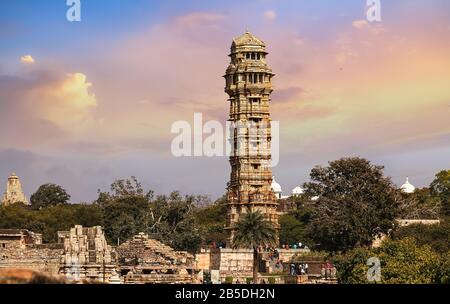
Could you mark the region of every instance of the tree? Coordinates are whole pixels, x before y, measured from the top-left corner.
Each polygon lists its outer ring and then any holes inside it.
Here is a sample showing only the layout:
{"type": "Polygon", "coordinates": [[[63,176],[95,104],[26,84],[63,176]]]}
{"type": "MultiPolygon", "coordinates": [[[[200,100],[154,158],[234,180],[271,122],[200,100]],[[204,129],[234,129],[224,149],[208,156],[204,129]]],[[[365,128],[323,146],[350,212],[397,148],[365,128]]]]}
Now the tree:
{"type": "Polygon", "coordinates": [[[35,220],[43,225],[40,230],[39,228],[33,229],[29,229],[35,232],[39,232],[43,234],[43,241],[49,243],[53,243],[57,241],[57,231],[68,231],[76,225],[82,225],[86,227],[98,226],[102,226],[102,217],[98,206],[78,204],[68,204],[66,205],[59,205],[51,206],[38,210],[33,211],[35,220]]]}
{"type": "Polygon", "coordinates": [[[103,209],[103,220],[105,227],[105,231],[108,241],[115,243],[119,240],[123,242],[129,239],[133,236],[141,232],[150,234],[155,238],[178,250],[186,250],[194,253],[200,247],[201,239],[195,224],[194,213],[197,204],[202,204],[205,197],[197,196],[189,196],[183,197],[177,192],[173,192],[169,196],[163,195],[153,198],[153,191],[145,191],[135,177],[125,180],[117,180],[111,186],[111,192],[99,192],[99,196],[95,203],[103,209]]]}
{"type": "Polygon", "coordinates": [[[441,203],[442,215],[446,216],[450,216],[450,170],[443,170],[437,174],[430,186],[432,193],[437,197],[438,197],[441,203]]]}
{"type": "Polygon", "coordinates": [[[441,220],[441,224],[432,225],[416,224],[402,227],[398,227],[392,234],[392,239],[402,239],[407,237],[414,238],[419,246],[426,245],[431,246],[434,251],[441,254],[444,254],[450,251],[450,221],[447,217],[447,219],[441,220]]]}
{"type": "Polygon", "coordinates": [[[197,196],[188,196],[182,197],[179,192],[174,192],[167,196],[163,195],[157,197],[155,201],[151,203],[150,207],[151,213],[151,222],[150,226],[151,232],[155,234],[160,240],[178,250],[186,250],[190,252],[196,252],[199,248],[201,243],[201,239],[198,228],[195,224],[195,218],[194,213],[197,208],[196,205],[204,198],[197,196]]]}
{"type": "Polygon", "coordinates": [[[0,228],[5,229],[26,229],[38,233],[42,233],[43,241],[48,243],[57,241],[57,231],[66,231],[76,225],[82,225],[87,227],[98,226],[102,226],[102,213],[100,208],[96,205],[80,204],[67,204],[51,206],[37,210],[31,209],[23,205],[17,204],[0,208],[0,228]]]}
{"type": "Polygon", "coordinates": [[[440,215],[441,211],[441,202],[439,198],[432,194],[430,188],[423,188],[421,189],[416,189],[414,193],[401,193],[402,198],[401,209],[401,217],[407,219],[438,219],[440,215]]]}
{"type": "Polygon", "coordinates": [[[258,250],[260,247],[275,246],[277,241],[277,234],[276,230],[273,226],[264,216],[260,211],[253,211],[249,210],[234,226],[234,235],[232,241],[232,246],[235,248],[253,248],[253,282],[257,284],[258,274],[258,250]]]}
{"type": "Polygon", "coordinates": [[[360,247],[341,255],[337,256],[333,259],[337,269],[338,282],[344,284],[359,284],[370,283],[367,279],[367,275],[369,268],[367,262],[370,257],[375,257],[380,260],[381,280],[379,283],[388,284],[424,284],[439,283],[445,279],[442,273],[441,267],[444,263],[440,256],[436,253],[427,245],[419,246],[413,238],[406,238],[397,241],[389,240],[385,241],[380,248],[370,249],[360,247]]]}
{"type": "Polygon", "coordinates": [[[296,205],[296,209],[291,211],[288,213],[283,215],[279,218],[280,228],[280,243],[289,245],[290,244],[298,243],[299,241],[306,245],[310,246],[313,243],[308,233],[307,228],[311,220],[311,210],[307,203],[305,199],[296,197],[294,201],[296,205]]]}
{"type": "Polygon", "coordinates": [[[212,204],[196,209],[194,214],[195,220],[195,225],[199,228],[202,239],[203,244],[224,244],[227,239],[227,234],[224,228],[226,224],[227,208],[226,199],[225,195],[217,200],[212,204]]]}
{"type": "Polygon", "coordinates": [[[99,196],[95,203],[103,210],[103,220],[105,227],[105,233],[107,238],[111,243],[115,243],[119,241],[125,241],[140,232],[148,232],[150,221],[150,205],[153,195],[153,191],[144,192],[142,186],[134,176],[126,180],[117,180],[111,184],[111,192],[103,192],[99,191],[99,196]]]}
{"type": "Polygon", "coordinates": [[[30,230],[43,227],[42,226],[37,219],[34,212],[29,207],[22,204],[12,204],[12,205],[0,207],[0,229],[30,229],[30,230]]]}
{"type": "Polygon", "coordinates": [[[446,252],[448,253],[442,255],[440,266],[438,268],[437,274],[435,280],[436,283],[445,284],[450,284],[450,251],[446,252]]]}
{"type": "Polygon", "coordinates": [[[32,208],[36,210],[50,206],[60,205],[67,204],[71,197],[66,191],[65,189],[58,185],[49,183],[41,186],[38,189],[30,198],[32,208]]]}
{"type": "Polygon", "coordinates": [[[306,228],[305,224],[298,220],[294,215],[290,214],[286,214],[279,217],[280,231],[280,244],[296,244],[300,241],[305,242],[306,236],[306,228]]]}
{"type": "Polygon", "coordinates": [[[304,184],[307,197],[318,197],[317,201],[310,201],[311,214],[312,218],[308,226],[308,233],[315,242],[317,248],[333,252],[350,250],[357,246],[364,246],[369,247],[376,236],[387,234],[394,227],[396,218],[399,213],[399,206],[400,194],[390,179],[383,176],[383,167],[372,165],[367,159],[356,158],[344,158],[329,163],[327,167],[316,167],[310,172],[311,182],[304,184]]]}

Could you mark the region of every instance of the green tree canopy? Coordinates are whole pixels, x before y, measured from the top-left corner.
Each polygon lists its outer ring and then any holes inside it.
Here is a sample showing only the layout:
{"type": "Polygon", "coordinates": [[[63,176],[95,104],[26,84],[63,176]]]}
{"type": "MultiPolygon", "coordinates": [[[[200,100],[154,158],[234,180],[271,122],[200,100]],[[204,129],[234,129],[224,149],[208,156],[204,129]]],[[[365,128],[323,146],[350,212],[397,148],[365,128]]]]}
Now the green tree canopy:
{"type": "Polygon", "coordinates": [[[67,192],[65,189],[58,185],[49,183],[41,186],[38,189],[30,198],[31,205],[33,209],[39,209],[44,208],[50,206],[67,204],[69,201],[71,196],[67,192]]]}
{"type": "Polygon", "coordinates": [[[311,246],[312,242],[309,236],[307,229],[309,223],[311,219],[311,211],[303,207],[299,209],[280,216],[279,220],[280,226],[280,244],[284,245],[288,245],[297,244],[299,241],[306,245],[311,246]]]}
{"type": "Polygon", "coordinates": [[[227,211],[226,196],[223,196],[217,200],[213,203],[196,209],[194,214],[195,218],[195,224],[199,229],[200,234],[202,237],[202,241],[204,245],[211,244],[225,244],[227,240],[227,234],[224,228],[226,224],[227,211]]]}
{"type": "Polygon", "coordinates": [[[432,225],[416,224],[402,227],[398,227],[392,234],[392,239],[402,239],[408,237],[414,238],[417,242],[418,245],[427,245],[431,246],[434,251],[441,254],[444,254],[450,251],[450,218],[442,219],[440,224],[432,225]]]}
{"type": "Polygon", "coordinates": [[[441,212],[441,203],[440,199],[436,196],[432,194],[431,188],[424,188],[420,189],[416,189],[414,193],[402,193],[401,212],[401,217],[405,219],[439,219],[441,212]]]}
{"type": "Polygon", "coordinates": [[[141,232],[147,233],[176,249],[194,252],[199,248],[201,240],[198,230],[195,226],[194,211],[196,208],[196,204],[201,204],[204,197],[198,196],[190,196],[182,197],[178,192],[174,192],[169,195],[160,195],[155,198],[152,191],[144,191],[142,186],[134,176],[126,180],[117,180],[111,186],[111,192],[99,192],[99,196],[95,203],[102,208],[106,235],[109,241],[113,243],[122,242],[141,232]]]}
{"type": "Polygon", "coordinates": [[[354,157],[355,158],[343,158],[339,160],[330,162],[327,167],[315,167],[310,174],[311,182],[305,184],[306,195],[310,197],[318,196],[318,200],[311,201],[310,205],[312,218],[308,226],[308,233],[315,242],[317,248],[333,252],[350,250],[357,246],[370,246],[374,238],[382,233],[386,234],[394,227],[395,219],[399,213],[399,192],[389,178],[383,176],[383,167],[373,165],[366,159],[354,157]]]}
{"type": "Polygon", "coordinates": [[[450,170],[443,170],[437,174],[430,186],[432,193],[438,197],[441,203],[442,213],[445,216],[450,216],[450,170]]]}
{"type": "Polygon", "coordinates": [[[90,204],[72,204],[54,205],[35,210],[31,209],[26,206],[20,204],[16,204],[9,206],[0,208],[0,229],[27,229],[34,232],[43,234],[43,241],[49,243],[57,241],[57,231],[66,231],[76,225],[82,225],[87,227],[98,226],[103,226],[102,215],[102,211],[98,206],[90,204]]]}
{"type": "Polygon", "coordinates": [[[427,245],[419,246],[413,238],[406,238],[396,241],[388,240],[384,242],[380,248],[370,249],[360,247],[341,255],[337,256],[333,259],[337,269],[337,274],[339,282],[345,284],[365,284],[370,283],[367,278],[367,274],[369,270],[368,259],[374,257],[380,259],[381,273],[381,283],[388,284],[424,284],[439,283],[445,279],[446,272],[441,267],[449,264],[444,260],[427,245]]]}
{"type": "Polygon", "coordinates": [[[194,214],[198,204],[202,204],[204,197],[200,196],[181,196],[179,192],[173,192],[168,196],[164,195],[158,196],[154,202],[152,202],[150,210],[151,216],[151,230],[160,240],[176,249],[187,250],[191,252],[196,252],[199,248],[201,243],[201,239],[198,228],[195,224],[195,218],[194,214]]]}

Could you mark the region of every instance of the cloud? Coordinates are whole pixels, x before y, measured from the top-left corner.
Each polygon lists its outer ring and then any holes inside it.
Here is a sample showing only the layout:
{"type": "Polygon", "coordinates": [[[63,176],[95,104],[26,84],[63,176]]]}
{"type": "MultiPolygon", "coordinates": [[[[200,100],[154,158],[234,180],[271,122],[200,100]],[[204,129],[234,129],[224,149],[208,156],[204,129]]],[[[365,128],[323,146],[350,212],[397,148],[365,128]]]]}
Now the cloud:
{"type": "Polygon", "coordinates": [[[35,101],[39,101],[40,105],[36,110],[41,117],[56,124],[57,125],[70,131],[75,131],[79,129],[84,129],[89,126],[93,119],[91,110],[97,106],[96,95],[90,92],[92,84],[87,81],[87,76],[81,73],[71,73],[63,76],[55,81],[38,86],[32,89],[30,93],[30,98],[35,101]]]}
{"type": "Polygon", "coordinates": [[[205,12],[195,12],[177,17],[174,20],[177,27],[182,28],[192,28],[202,26],[208,26],[224,19],[225,19],[225,15],[217,13],[205,12]]]}
{"type": "Polygon", "coordinates": [[[87,81],[86,75],[79,73],[64,74],[56,70],[47,69],[25,70],[23,74],[14,76],[0,75],[0,139],[0,148],[38,149],[43,146],[51,150],[52,144],[64,138],[68,139],[94,127],[95,121],[93,111],[97,104],[95,94],[90,92],[92,84],[87,81]]]}
{"type": "MultiPolygon", "coordinates": [[[[292,172],[293,179],[318,163],[350,154],[375,155],[381,159],[393,151],[417,150],[419,146],[442,147],[448,125],[448,107],[438,109],[436,101],[450,98],[445,85],[449,80],[448,43],[440,37],[435,41],[430,34],[422,40],[415,31],[397,29],[385,35],[375,35],[384,31],[381,25],[349,19],[336,27],[316,26],[307,31],[309,18],[295,18],[303,23],[265,22],[264,9],[247,20],[241,3],[232,13],[194,12],[148,25],[127,35],[89,48],[89,54],[78,54],[70,63],[75,69],[61,68],[43,71],[30,71],[19,77],[0,77],[0,147],[25,147],[39,153],[44,151],[65,159],[73,173],[57,161],[45,169],[33,167],[34,172],[59,180],[66,180],[73,194],[93,199],[97,188],[103,184],[107,186],[114,178],[140,174],[145,178],[152,178],[147,172],[155,172],[154,190],[169,191],[177,188],[221,194],[229,173],[227,159],[173,159],[170,153],[170,125],[177,120],[192,121],[193,112],[203,112],[205,121],[213,117],[225,123],[229,109],[222,76],[229,62],[228,53],[231,41],[249,26],[267,43],[269,55],[267,61],[275,73],[273,98],[270,106],[273,119],[281,122],[281,165],[275,173],[292,172]],[[113,171],[94,179],[86,168],[101,173],[97,163],[113,171]],[[183,180],[184,173],[196,170],[196,182],[183,180]],[[211,175],[207,168],[221,168],[211,175]],[[432,134],[439,134],[425,141],[432,134]],[[296,155],[289,161],[289,154],[296,155]]],[[[426,166],[425,157],[419,160],[426,166]]],[[[60,59],[53,56],[52,61],[60,59]]]]}
{"type": "Polygon", "coordinates": [[[380,34],[388,32],[387,31],[387,30],[383,25],[382,23],[378,22],[374,22],[370,23],[366,20],[362,19],[358,20],[356,20],[352,22],[352,26],[357,29],[360,30],[367,30],[372,34],[376,35],[380,34]]]}
{"type": "Polygon", "coordinates": [[[289,88],[275,90],[272,96],[272,99],[276,101],[276,103],[281,103],[290,101],[293,99],[298,98],[296,99],[301,98],[302,93],[304,93],[304,89],[300,87],[295,86],[291,87],[287,87],[289,88]]]}
{"type": "Polygon", "coordinates": [[[366,28],[369,25],[367,20],[361,19],[360,20],[356,20],[352,22],[352,26],[355,28],[360,29],[366,28]]]}
{"type": "Polygon", "coordinates": [[[264,18],[267,20],[272,21],[276,19],[277,17],[277,15],[275,11],[272,10],[268,10],[264,12],[264,18]]]}
{"type": "Polygon", "coordinates": [[[30,55],[25,55],[21,57],[21,62],[24,64],[31,64],[35,63],[35,59],[30,55]]]}

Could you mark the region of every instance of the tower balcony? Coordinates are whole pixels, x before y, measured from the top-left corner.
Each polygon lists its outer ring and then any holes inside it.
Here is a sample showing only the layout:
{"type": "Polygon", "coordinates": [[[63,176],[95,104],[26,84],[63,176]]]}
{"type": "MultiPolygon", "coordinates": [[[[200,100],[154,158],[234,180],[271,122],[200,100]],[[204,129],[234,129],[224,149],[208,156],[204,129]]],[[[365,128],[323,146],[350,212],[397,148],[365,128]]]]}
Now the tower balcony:
{"type": "Polygon", "coordinates": [[[243,180],[253,180],[257,181],[258,180],[262,182],[269,180],[272,178],[272,174],[271,170],[267,170],[265,171],[260,173],[254,174],[256,173],[245,173],[241,172],[239,175],[240,179],[243,180]]]}
{"type": "Polygon", "coordinates": [[[244,84],[244,87],[248,89],[272,89],[272,87],[271,83],[252,83],[248,82],[244,84]]]}

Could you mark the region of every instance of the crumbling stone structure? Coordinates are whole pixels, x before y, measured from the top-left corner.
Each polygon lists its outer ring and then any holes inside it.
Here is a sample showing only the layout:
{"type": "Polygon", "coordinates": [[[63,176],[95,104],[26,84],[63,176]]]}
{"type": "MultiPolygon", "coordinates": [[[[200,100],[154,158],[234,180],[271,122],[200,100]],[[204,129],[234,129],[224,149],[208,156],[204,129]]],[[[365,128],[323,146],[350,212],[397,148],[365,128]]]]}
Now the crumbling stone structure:
{"type": "Polygon", "coordinates": [[[0,269],[16,268],[27,269],[52,275],[58,275],[60,266],[60,258],[64,251],[62,244],[42,244],[42,236],[27,230],[21,229],[0,229],[0,269]]]}
{"type": "Polygon", "coordinates": [[[67,279],[71,282],[92,281],[111,283],[195,283],[197,272],[194,256],[184,251],[176,251],[170,247],[142,233],[134,236],[132,240],[122,244],[117,248],[108,245],[106,241],[102,227],[89,227],[76,226],[68,231],[58,231],[58,243],[52,244],[42,244],[42,236],[27,230],[11,229],[0,230],[0,269],[24,269],[34,271],[53,276],[60,276],[67,279]]]}
{"type": "Polygon", "coordinates": [[[141,283],[193,283],[195,279],[196,269],[194,256],[184,251],[176,251],[170,247],[154,239],[149,238],[146,234],[140,233],[118,247],[117,251],[120,268],[120,272],[123,277],[124,283],[132,284],[141,283]]]}
{"type": "Polygon", "coordinates": [[[64,253],[61,258],[60,273],[76,281],[85,279],[105,282],[115,281],[120,280],[117,271],[116,258],[112,248],[107,243],[101,226],[86,228],[80,226],[76,226],[68,232],[59,232],[58,237],[64,247],[64,253]]]}

